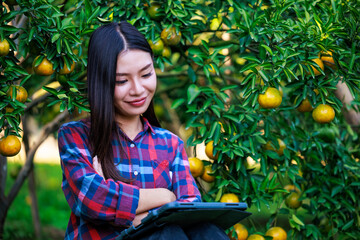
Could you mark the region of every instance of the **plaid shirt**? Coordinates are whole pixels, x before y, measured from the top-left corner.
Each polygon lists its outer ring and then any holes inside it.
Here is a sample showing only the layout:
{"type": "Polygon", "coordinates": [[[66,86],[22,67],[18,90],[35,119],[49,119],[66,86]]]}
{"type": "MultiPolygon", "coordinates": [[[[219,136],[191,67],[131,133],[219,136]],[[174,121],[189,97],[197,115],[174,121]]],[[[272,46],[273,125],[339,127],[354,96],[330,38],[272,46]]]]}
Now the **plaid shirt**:
{"type": "Polygon", "coordinates": [[[88,120],[67,123],[62,126],[59,131],[58,141],[63,173],[63,179],[62,188],[69,205],[72,211],[66,233],[65,239],[113,239],[124,229],[132,224],[139,201],[139,188],[166,188],[174,192],[178,201],[201,201],[200,193],[190,172],[189,165],[182,141],[179,137],[164,129],[151,126],[147,120],[143,117],[144,130],[137,135],[134,140],[130,140],[119,128],[119,137],[113,136],[112,142],[115,164],[123,177],[137,179],[130,183],[126,183],[110,179],[106,180],[96,173],[92,165],[92,160],[88,137],[90,124],[88,120]],[[129,158],[121,157],[119,140],[129,158]]]}

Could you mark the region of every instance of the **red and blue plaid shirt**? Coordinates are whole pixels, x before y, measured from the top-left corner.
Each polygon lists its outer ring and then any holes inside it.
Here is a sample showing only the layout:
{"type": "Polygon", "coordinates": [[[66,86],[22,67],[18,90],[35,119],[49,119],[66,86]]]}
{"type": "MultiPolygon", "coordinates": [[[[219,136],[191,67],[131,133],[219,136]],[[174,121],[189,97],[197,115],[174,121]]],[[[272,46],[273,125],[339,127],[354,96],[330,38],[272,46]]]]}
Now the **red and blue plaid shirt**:
{"type": "Polygon", "coordinates": [[[86,120],[66,123],[59,129],[58,141],[63,173],[63,180],[62,187],[67,201],[72,211],[66,233],[65,239],[113,239],[124,229],[132,224],[138,204],[140,188],[166,188],[174,192],[178,201],[201,201],[200,193],[190,172],[186,153],[181,139],[172,133],[164,129],[151,126],[147,120],[143,117],[144,130],[137,135],[133,141],[120,131],[120,137],[114,136],[112,141],[115,165],[123,177],[134,179],[130,184],[110,179],[106,180],[100,175],[96,173],[92,165],[93,161],[88,139],[90,122],[86,120]],[[120,158],[120,141],[129,158],[120,158]]]}

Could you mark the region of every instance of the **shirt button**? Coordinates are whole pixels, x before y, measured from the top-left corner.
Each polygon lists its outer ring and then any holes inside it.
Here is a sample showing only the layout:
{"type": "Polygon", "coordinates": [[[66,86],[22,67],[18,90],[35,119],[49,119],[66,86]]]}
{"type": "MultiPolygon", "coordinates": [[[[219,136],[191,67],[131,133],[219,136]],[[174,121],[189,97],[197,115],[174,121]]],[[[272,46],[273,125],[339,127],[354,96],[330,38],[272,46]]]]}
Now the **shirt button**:
{"type": "Polygon", "coordinates": [[[137,176],[138,175],[138,171],[134,171],[134,175],[137,176]]]}
{"type": "Polygon", "coordinates": [[[131,148],[135,147],[135,144],[131,143],[130,146],[131,148]]]}

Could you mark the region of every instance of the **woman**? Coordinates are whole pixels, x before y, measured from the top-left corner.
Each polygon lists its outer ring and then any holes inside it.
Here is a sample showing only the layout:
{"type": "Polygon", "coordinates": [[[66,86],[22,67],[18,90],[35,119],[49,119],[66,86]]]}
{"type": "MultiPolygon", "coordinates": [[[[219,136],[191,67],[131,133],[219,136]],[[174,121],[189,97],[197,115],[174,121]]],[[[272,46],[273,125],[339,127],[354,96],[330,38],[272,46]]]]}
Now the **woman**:
{"type": "MultiPolygon", "coordinates": [[[[201,201],[200,193],[190,172],[188,163],[182,140],[170,132],[161,128],[155,116],[152,101],[156,88],[156,77],[151,49],[145,38],[137,29],[127,22],[106,24],[94,31],[90,39],[88,51],[88,93],[91,115],[89,119],[64,124],[60,129],[58,139],[63,175],[62,188],[71,209],[71,215],[66,234],[66,239],[113,239],[124,229],[132,225],[138,225],[151,209],[159,207],[171,201],[201,201]]],[[[177,226],[169,226],[143,238],[148,239],[163,237],[169,232],[179,231],[180,239],[187,239],[183,230],[177,226]]],[[[202,228],[215,230],[211,227],[206,226],[202,228]]]]}

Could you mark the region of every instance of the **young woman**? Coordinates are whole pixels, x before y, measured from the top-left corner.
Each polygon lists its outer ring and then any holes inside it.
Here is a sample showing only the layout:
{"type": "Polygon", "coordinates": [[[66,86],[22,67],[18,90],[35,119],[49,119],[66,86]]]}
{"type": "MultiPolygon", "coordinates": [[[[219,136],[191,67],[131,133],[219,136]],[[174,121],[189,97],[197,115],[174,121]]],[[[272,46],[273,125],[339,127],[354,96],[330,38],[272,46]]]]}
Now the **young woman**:
{"type": "MultiPolygon", "coordinates": [[[[65,239],[112,239],[119,235],[121,231],[133,224],[137,225],[147,215],[148,211],[172,201],[201,201],[200,193],[189,170],[189,165],[182,140],[170,132],[161,128],[155,116],[152,101],[156,88],[157,81],[154,67],[152,50],[144,37],[137,29],[127,22],[103,25],[92,33],[88,50],[88,93],[91,115],[89,119],[66,123],[60,128],[58,138],[63,178],[62,188],[71,210],[71,214],[65,239]]],[[[202,231],[202,236],[208,230],[212,236],[216,231],[226,239],[226,234],[220,229],[210,224],[203,224],[198,230],[190,229],[184,230],[177,226],[168,226],[143,238],[151,239],[195,239],[196,232],[202,231]],[[171,238],[166,236],[171,233],[171,238]]]]}

